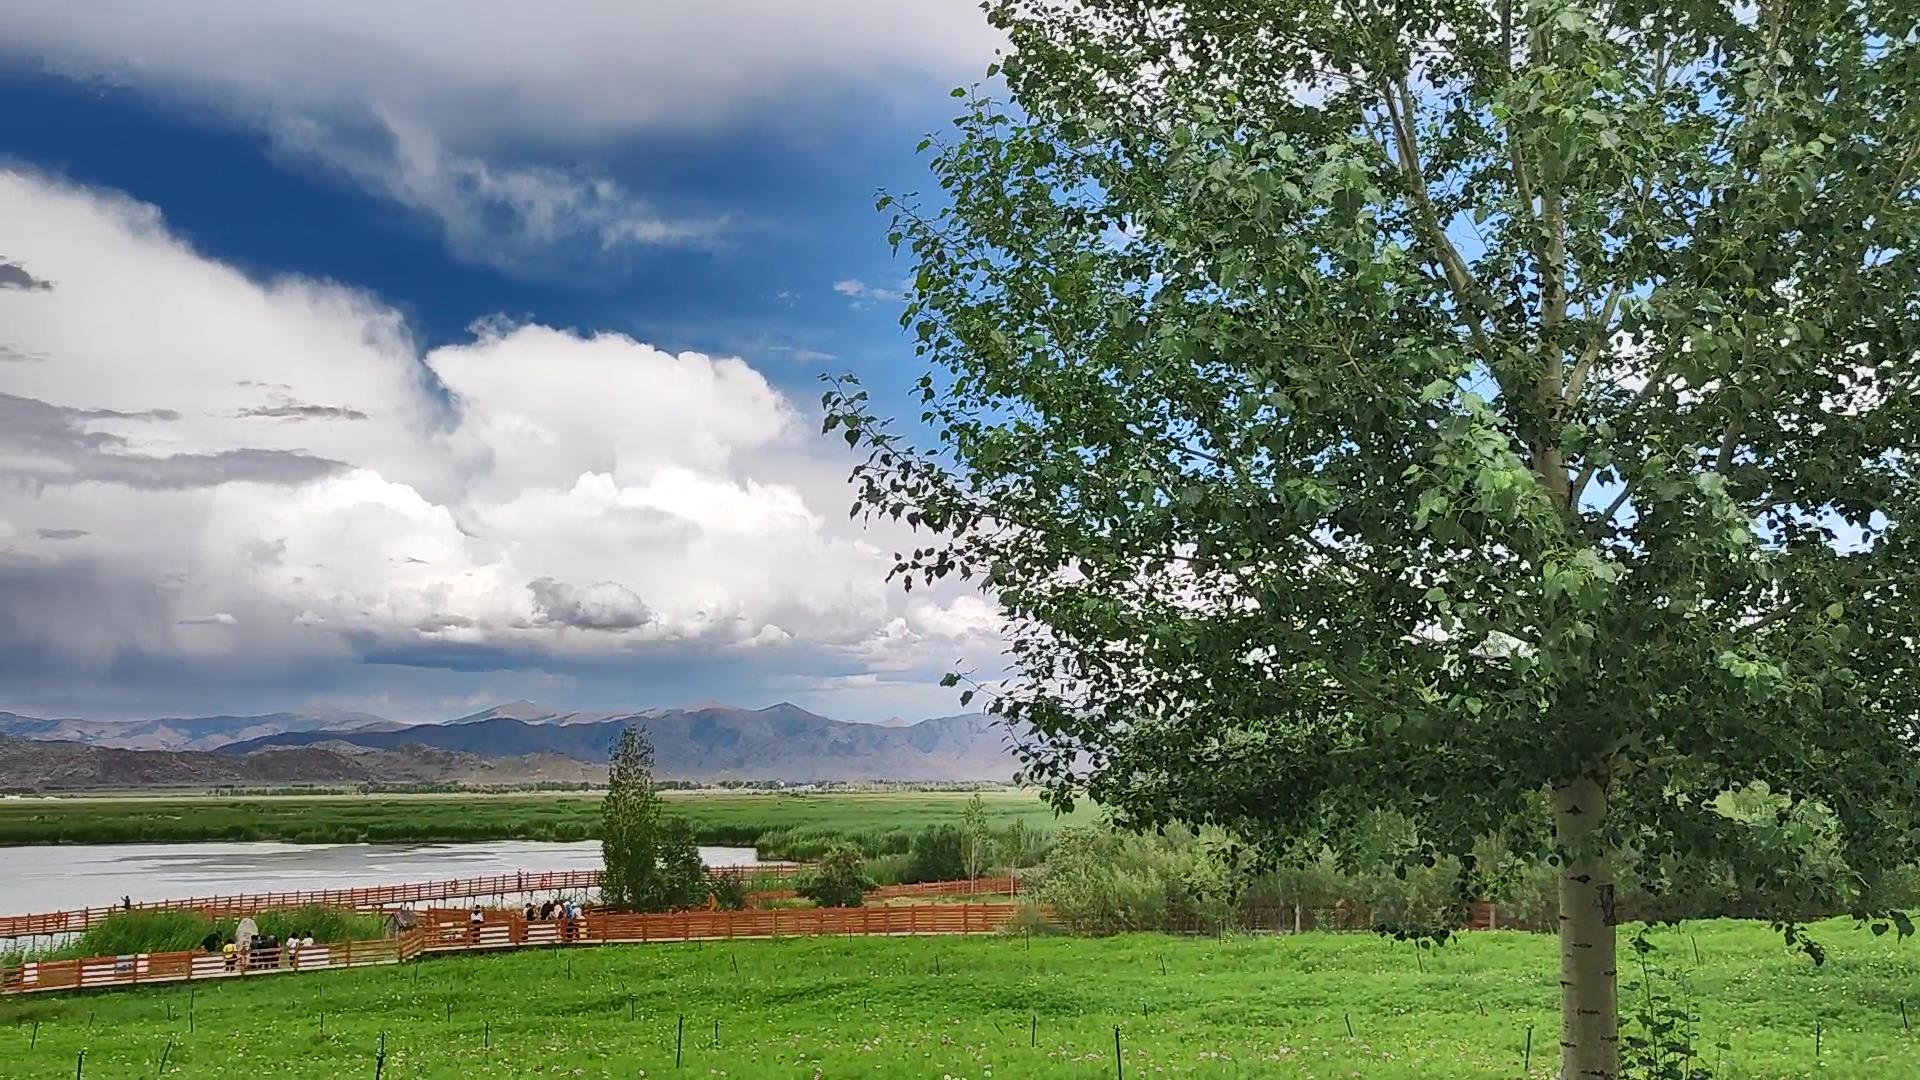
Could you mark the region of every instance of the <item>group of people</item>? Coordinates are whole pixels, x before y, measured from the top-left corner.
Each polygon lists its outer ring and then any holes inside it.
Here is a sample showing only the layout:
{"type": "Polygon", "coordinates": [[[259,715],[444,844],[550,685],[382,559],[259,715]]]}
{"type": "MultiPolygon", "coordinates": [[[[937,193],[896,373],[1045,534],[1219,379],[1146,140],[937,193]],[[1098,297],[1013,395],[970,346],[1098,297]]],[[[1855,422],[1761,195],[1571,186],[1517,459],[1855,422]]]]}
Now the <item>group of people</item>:
{"type": "MultiPolygon", "coordinates": [[[[296,966],[299,950],[315,947],[315,940],[310,930],[291,933],[284,941],[272,934],[253,934],[244,941],[226,940],[218,946],[228,971],[238,970],[244,961],[246,970],[267,969],[296,966]]],[[[207,951],[212,952],[219,936],[216,932],[202,942],[207,951]]]]}
{"type": "Polygon", "coordinates": [[[523,917],[527,922],[540,921],[551,921],[556,919],[577,920],[581,917],[582,909],[578,901],[571,899],[549,899],[537,907],[530,901],[525,906],[523,917]]]}
{"type": "MultiPolygon", "coordinates": [[[[572,940],[578,931],[578,926],[584,910],[578,899],[549,899],[537,906],[529,900],[521,913],[525,922],[559,922],[563,940],[572,940]]],[[[470,911],[468,917],[468,936],[471,943],[478,944],[486,918],[484,909],[476,904],[470,911]]]]}

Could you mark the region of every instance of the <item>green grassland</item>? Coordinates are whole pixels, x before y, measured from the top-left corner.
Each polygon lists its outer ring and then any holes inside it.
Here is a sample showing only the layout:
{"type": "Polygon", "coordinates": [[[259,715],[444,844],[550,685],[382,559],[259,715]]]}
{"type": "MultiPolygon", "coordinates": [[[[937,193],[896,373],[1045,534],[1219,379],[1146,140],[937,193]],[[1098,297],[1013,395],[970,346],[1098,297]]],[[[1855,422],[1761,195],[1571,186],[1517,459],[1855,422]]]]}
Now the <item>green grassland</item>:
{"type": "MultiPolygon", "coordinates": [[[[507,839],[565,841],[591,839],[598,833],[600,796],[555,794],[501,795],[419,795],[19,799],[0,801],[0,845],[275,840],[312,843],[455,842],[507,839]]],[[[700,843],[760,847],[765,857],[808,858],[834,838],[854,839],[870,854],[904,851],[912,834],[932,823],[958,823],[970,792],[923,792],[771,794],[668,793],[669,807],[693,821],[700,843]]],[[[1001,790],[982,793],[998,830],[1019,821],[1042,830],[1059,822],[1033,793],[1001,790]]]]}
{"type": "MultiPolygon", "coordinates": [[[[1417,960],[1411,946],[1364,934],[1194,939],[1142,934],[1117,938],[817,939],[696,945],[624,946],[435,959],[415,965],[209,984],[190,992],[184,987],[0,1001],[0,1077],[70,1076],[83,1048],[86,1077],[151,1077],[171,1036],[167,1075],[199,1077],[371,1077],[382,1031],[386,1037],[385,1077],[572,1076],[1095,1078],[1114,1076],[1114,1027],[1119,1026],[1127,1076],[1272,1077],[1448,1080],[1553,1075],[1557,1032],[1557,955],[1551,938],[1515,932],[1478,933],[1417,960]],[[684,1016],[683,1069],[674,1071],[674,1041],[684,1016]],[[1521,1071],[1528,1025],[1534,1027],[1531,1070],[1521,1071]]],[[[1920,999],[1920,946],[1870,936],[1841,921],[1816,928],[1832,952],[1823,968],[1789,953],[1764,925],[1721,921],[1655,932],[1663,961],[1688,970],[1705,1062],[1722,1078],[1842,1076],[1853,1080],[1909,1080],[1920,1073],[1920,1032],[1901,1030],[1900,999],[1920,999]]]]}

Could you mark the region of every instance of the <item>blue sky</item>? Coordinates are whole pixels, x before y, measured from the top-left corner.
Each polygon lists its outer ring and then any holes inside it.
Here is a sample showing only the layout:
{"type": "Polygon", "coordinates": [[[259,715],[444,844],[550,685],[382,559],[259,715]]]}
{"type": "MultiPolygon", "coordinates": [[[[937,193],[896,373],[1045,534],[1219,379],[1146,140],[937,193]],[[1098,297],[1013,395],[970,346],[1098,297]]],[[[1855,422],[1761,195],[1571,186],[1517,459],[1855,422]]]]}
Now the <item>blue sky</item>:
{"type": "Polygon", "coordinates": [[[977,79],[992,57],[994,37],[965,0],[724,1],[692,8],[579,0],[529,10],[506,3],[302,6],[199,0],[164,6],[107,2],[83,26],[49,9],[0,15],[0,297],[0,657],[0,710],[105,717],[337,706],[430,720],[518,696],[581,709],[789,699],[833,716],[870,720],[956,711],[937,677],[955,664],[990,662],[997,642],[988,605],[965,591],[908,597],[880,582],[894,542],[845,521],[847,460],[816,435],[819,373],[857,371],[885,401],[919,373],[896,323],[900,280],[872,196],[928,184],[913,145],[950,116],[949,87],[977,79]]]}

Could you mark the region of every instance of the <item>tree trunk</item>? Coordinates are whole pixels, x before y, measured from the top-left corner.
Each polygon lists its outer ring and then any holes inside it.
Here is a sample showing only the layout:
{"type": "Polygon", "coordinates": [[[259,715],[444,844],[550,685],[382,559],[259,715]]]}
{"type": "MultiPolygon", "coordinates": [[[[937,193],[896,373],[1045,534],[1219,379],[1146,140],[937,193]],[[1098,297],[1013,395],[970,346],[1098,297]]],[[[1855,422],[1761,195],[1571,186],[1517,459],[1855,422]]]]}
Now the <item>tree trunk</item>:
{"type": "Polygon", "coordinates": [[[1606,793],[1600,782],[1587,777],[1554,790],[1554,821],[1557,843],[1566,861],[1562,864],[1558,892],[1562,1006],[1562,1080],[1616,1080],[1619,1074],[1614,885],[1610,860],[1597,833],[1606,815],[1606,793]]]}

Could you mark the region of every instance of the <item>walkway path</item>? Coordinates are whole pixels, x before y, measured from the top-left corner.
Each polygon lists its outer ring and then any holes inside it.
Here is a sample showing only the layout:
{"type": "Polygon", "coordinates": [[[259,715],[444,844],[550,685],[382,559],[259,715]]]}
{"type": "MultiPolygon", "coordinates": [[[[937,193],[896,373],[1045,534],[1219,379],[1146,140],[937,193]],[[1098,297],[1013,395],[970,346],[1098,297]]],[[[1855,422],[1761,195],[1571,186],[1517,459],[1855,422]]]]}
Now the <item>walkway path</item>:
{"type": "Polygon", "coordinates": [[[282,956],[276,951],[272,963],[253,965],[239,957],[232,968],[221,955],[194,951],[32,962],[0,971],[0,995],[256,977],[409,962],[422,955],[501,950],[540,946],[563,947],[624,943],[770,939],[806,936],[900,936],[989,934],[1001,931],[1020,913],[1021,904],[1003,903],[814,909],[683,912],[641,915],[589,913],[579,920],[528,921],[510,912],[489,912],[477,926],[463,912],[424,912],[422,925],[393,939],[319,944],[282,956]]]}
{"type": "MultiPolygon", "coordinates": [[[[403,905],[525,895],[590,891],[600,887],[601,870],[577,870],[550,872],[521,872],[480,877],[344,889],[241,894],[141,902],[124,907],[113,906],[0,917],[0,939],[80,933],[121,910],[198,910],[225,917],[310,906],[344,907],[359,910],[373,910],[403,905]]],[[[737,867],[714,867],[711,871],[765,880],[790,880],[802,864],[781,862],[737,867]]]]}

